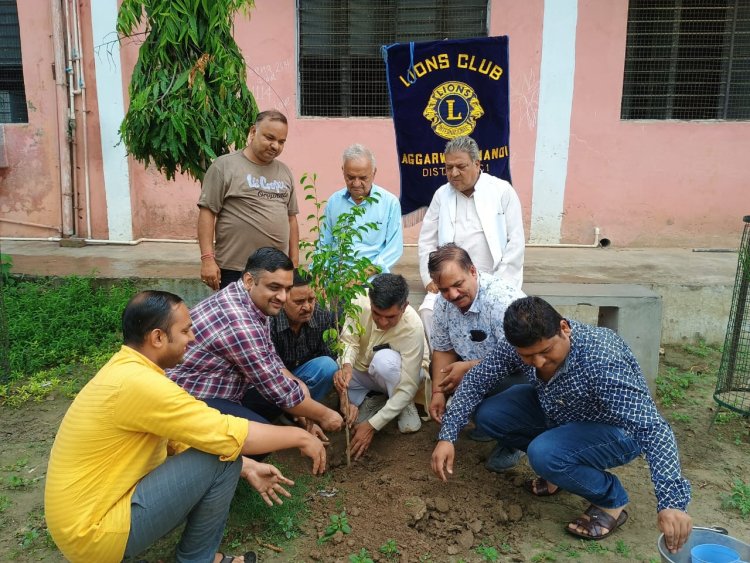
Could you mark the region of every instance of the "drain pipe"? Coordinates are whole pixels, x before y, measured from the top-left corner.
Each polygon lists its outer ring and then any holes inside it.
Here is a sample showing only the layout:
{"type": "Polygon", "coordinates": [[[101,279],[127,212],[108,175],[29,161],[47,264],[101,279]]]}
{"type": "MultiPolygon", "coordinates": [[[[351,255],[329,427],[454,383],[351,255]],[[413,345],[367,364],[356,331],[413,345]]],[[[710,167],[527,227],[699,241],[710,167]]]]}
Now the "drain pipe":
{"type": "MultiPolygon", "coordinates": [[[[196,244],[199,242],[195,239],[166,239],[140,238],[140,239],[128,241],[116,241],[101,239],[82,239],[86,244],[97,245],[136,246],[143,242],[156,243],[168,243],[191,244],[196,244]]],[[[60,237],[0,237],[0,241],[37,242],[58,242],[63,239],[60,237]]],[[[51,229],[49,226],[26,223],[21,223],[26,225],[51,229]]],[[[19,223],[15,221],[7,221],[10,222],[19,223]]]]}
{"type": "Polygon", "coordinates": [[[524,246],[533,248],[537,247],[542,248],[604,248],[608,247],[611,243],[610,239],[606,238],[600,238],[600,229],[597,227],[594,228],[594,244],[578,244],[556,243],[528,243],[524,246]]]}
{"type": "Polygon", "coordinates": [[[73,219],[74,221],[72,179],[71,156],[68,134],[68,108],[66,102],[68,95],[68,87],[65,58],[64,59],[65,48],[63,34],[63,19],[60,0],[50,0],[52,18],[54,62],[55,68],[54,76],[56,87],[57,117],[58,131],[58,147],[60,166],[61,220],[60,230],[63,237],[68,238],[74,234],[73,219]]]}

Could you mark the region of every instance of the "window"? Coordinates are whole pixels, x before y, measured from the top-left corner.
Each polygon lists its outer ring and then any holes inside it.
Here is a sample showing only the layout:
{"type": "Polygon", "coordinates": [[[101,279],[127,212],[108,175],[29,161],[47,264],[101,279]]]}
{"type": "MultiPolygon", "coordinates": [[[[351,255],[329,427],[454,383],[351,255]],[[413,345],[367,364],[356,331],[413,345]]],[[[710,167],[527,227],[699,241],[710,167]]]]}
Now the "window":
{"type": "Polygon", "coordinates": [[[20,37],[16,0],[0,0],[0,123],[24,123],[28,121],[27,109],[22,67],[20,37]]]}
{"type": "Polygon", "coordinates": [[[363,0],[298,0],[300,107],[302,116],[349,117],[388,117],[390,113],[384,62],[380,51],[381,46],[399,42],[468,38],[487,35],[488,0],[465,0],[459,3],[448,0],[381,0],[374,2],[363,0]]]}
{"type": "Polygon", "coordinates": [[[746,0],[630,0],[629,6],[624,80],[621,119],[711,119],[750,120],[750,3],[746,0]]]}

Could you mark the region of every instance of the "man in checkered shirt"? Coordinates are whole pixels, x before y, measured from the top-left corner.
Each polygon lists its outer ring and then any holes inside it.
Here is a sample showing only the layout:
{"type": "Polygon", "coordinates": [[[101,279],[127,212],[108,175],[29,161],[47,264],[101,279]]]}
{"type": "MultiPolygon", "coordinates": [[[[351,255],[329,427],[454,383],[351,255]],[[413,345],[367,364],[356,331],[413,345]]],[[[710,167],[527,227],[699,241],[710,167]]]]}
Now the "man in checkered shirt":
{"type": "Polygon", "coordinates": [[[566,320],[548,303],[537,297],[526,297],[512,302],[504,315],[505,338],[484,360],[465,375],[443,417],[439,441],[432,454],[432,470],[444,482],[453,471],[455,455],[454,441],[474,410],[477,427],[498,441],[527,452],[529,463],[539,477],[524,483],[530,493],[540,497],[555,495],[564,490],[582,497],[591,503],[585,513],[567,525],[566,532],[585,539],[604,539],[627,520],[628,495],[617,477],[606,470],[622,465],[643,454],[648,461],[657,501],[658,523],[670,551],[674,553],[684,545],[692,529],[691,518],[686,512],[691,492],[689,483],[682,475],[675,439],[669,424],[658,413],[640,368],[629,347],[611,330],[566,320]],[[516,385],[501,393],[484,399],[486,392],[519,367],[526,372],[529,383],[516,385]]]}

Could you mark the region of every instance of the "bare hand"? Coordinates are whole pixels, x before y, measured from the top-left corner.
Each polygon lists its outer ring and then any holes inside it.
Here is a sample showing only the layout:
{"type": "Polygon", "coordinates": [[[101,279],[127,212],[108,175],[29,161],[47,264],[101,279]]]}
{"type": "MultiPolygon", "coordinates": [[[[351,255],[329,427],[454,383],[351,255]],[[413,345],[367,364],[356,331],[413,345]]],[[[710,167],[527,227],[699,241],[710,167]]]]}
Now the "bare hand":
{"type": "Polygon", "coordinates": [[[284,504],[279,495],[280,494],[290,499],[291,495],[281,484],[294,485],[294,481],[284,477],[280,470],[272,465],[258,462],[247,457],[243,457],[241,475],[259,493],[266,504],[271,507],[275,503],[279,505],[284,504]]]}
{"type": "Polygon", "coordinates": [[[221,277],[220,269],[213,258],[206,258],[201,261],[201,270],[200,274],[202,282],[215,291],[219,289],[221,277]]]}
{"type": "Polygon", "coordinates": [[[352,369],[349,364],[342,369],[335,372],[333,379],[334,385],[339,394],[343,393],[347,390],[352,377],[352,369]]]}
{"type": "Polygon", "coordinates": [[[325,444],[323,445],[329,445],[330,441],[321,428],[310,419],[306,419],[305,424],[306,431],[320,440],[325,444]]]}
{"type": "Polygon", "coordinates": [[[437,444],[433,451],[431,462],[431,467],[434,474],[444,482],[447,482],[447,475],[453,475],[453,466],[455,454],[455,447],[450,441],[440,440],[437,444]]]}
{"type": "Polygon", "coordinates": [[[369,449],[375,433],[375,429],[366,421],[354,426],[354,429],[350,445],[350,452],[353,456],[356,461],[369,449]]]}
{"type": "Polygon", "coordinates": [[[328,431],[337,431],[342,429],[344,425],[344,421],[341,415],[337,412],[331,409],[326,408],[326,412],[324,416],[317,422],[321,426],[323,430],[328,431]]]}
{"type": "Polygon", "coordinates": [[[675,553],[681,549],[686,542],[692,530],[692,518],[684,511],[677,509],[663,509],[658,514],[658,524],[659,528],[664,535],[666,545],[671,553],[675,553]]]}
{"type": "Polygon", "coordinates": [[[312,474],[315,475],[324,473],[326,469],[326,456],[325,445],[318,439],[310,434],[305,433],[303,443],[299,448],[302,455],[310,458],[313,464],[312,469],[312,474]]]}
{"type": "Polygon", "coordinates": [[[434,293],[432,294],[438,293],[439,290],[438,290],[437,286],[434,281],[430,281],[426,287],[426,290],[430,293],[434,293]]]}
{"type": "Polygon", "coordinates": [[[345,415],[345,423],[347,427],[351,428],[355,422],[358,416],[358,407],[350,403],[348,405],[348,411],[345,415]]]}
{"type": "Polygon", "coordinates": [[[431,418],[440,424],[442,424],[442,418],[445,412],[446,406],[446,395],[441,392],[433,392],[428,410],[431,418]]]}
{"type": "Polygon", "coordinates": [[[439,390],[445,392],[451,392],[456,388],[463,378],[466,373],[473,367],[474,363],[467,361],[459,361],[449,364],[440,370],[444,376],[438,386],[439,390]]]}

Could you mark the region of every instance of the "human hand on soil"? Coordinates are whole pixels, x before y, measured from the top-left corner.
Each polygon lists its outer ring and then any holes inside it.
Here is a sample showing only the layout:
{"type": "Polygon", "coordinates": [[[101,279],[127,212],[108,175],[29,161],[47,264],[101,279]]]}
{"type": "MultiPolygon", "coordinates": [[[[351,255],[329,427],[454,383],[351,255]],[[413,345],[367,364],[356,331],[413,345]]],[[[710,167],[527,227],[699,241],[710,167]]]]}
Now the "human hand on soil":
{"type": "Polygon", "coordinates": [[[344,424],[344,420],[340,414],[332,409],[326,408],[326,412],[318,422],[324,431],[337,431],[342,429],[344,424]]]}
{"type": "Polygon", "coordinates": [[[374,437],[375,429],[371,426],[369,422],[365,421],[354,427],[350,447],[350,452],[356,461],[367,451],[374,437]]]}
{"type": "Polygon", "coordinates": [[[445,413],[446,401],[445,393],[438,391],[433,391],[428,411],[432,419],[441,424],[443,415],[445,413]]]}
{"type": "Polygon", "coordinates": [[[358,407],[350,403],[348,405],[348,411],[345,415],[345,422],[347,427],[351,428],[355,422],[357,418],[358,414],[358,407]]]}
{"type": "Polygon", "coordinates": [[[302,445],[298,446],[302,455],[310,458],[313,464],[312,469],[312,474],[315,475],[324,473],[326,469],[326,456],[325,445],[317,438],[311,434],[307,433],[303,433],[302,445]]]}
{"type": "Polygon", "coordinates": [[[352,368],[351,364],[345,364],[342,369],[335,372],[333,379],[334,385],[338,392],[341,393],[346,392],[347,389],[352,377],[352,368]]]}
{"type": "Polygon", "coordinates": [[[681,549],[686,542],[692,530],[692,518],[684,511],[677,509],[664,509],[658,512],[658,524],[659,528],[664,535],[666,545],[671,553],[675,553],[681,549]]]}
{"type": "Polygon", "coordinates": [[[274,502],[279,505],[284,504],[279,495],[280,494],[290,499],[291,495],[281,484],[294,485],[294,481],[289,479],[284,476],[279,469],[272,465],[264,463],[260,463],[247,457],[243,457],[241,475],[261,496],[264,502],[269,506],[273,506],[274,502]]]}
{"type": "Polygon", "coordinates": [[[441,392],[451,392],[456,388],[463,378],[464,376],[477,362],[469,361],[459,361],[449,364],[440,370],[445,375],[438,386],[441,392]]]}
{"type": "Polygon", "coordinates": [[[321,428],[310,419],[306,419],[306,423],[305,428],[307,432],[319,439],[325,444],[323,445],[329,445],[330,441],[321,428]]]}
{"type": "Polygon", "coordinates": [[[447,482],[447,475],[453,475],[453,465],[455,453],[455,447],[450,441],[440,440],[437,444],[433,452],[431,460],[431,467],[434,474],[444,482],[447,482]]]}

